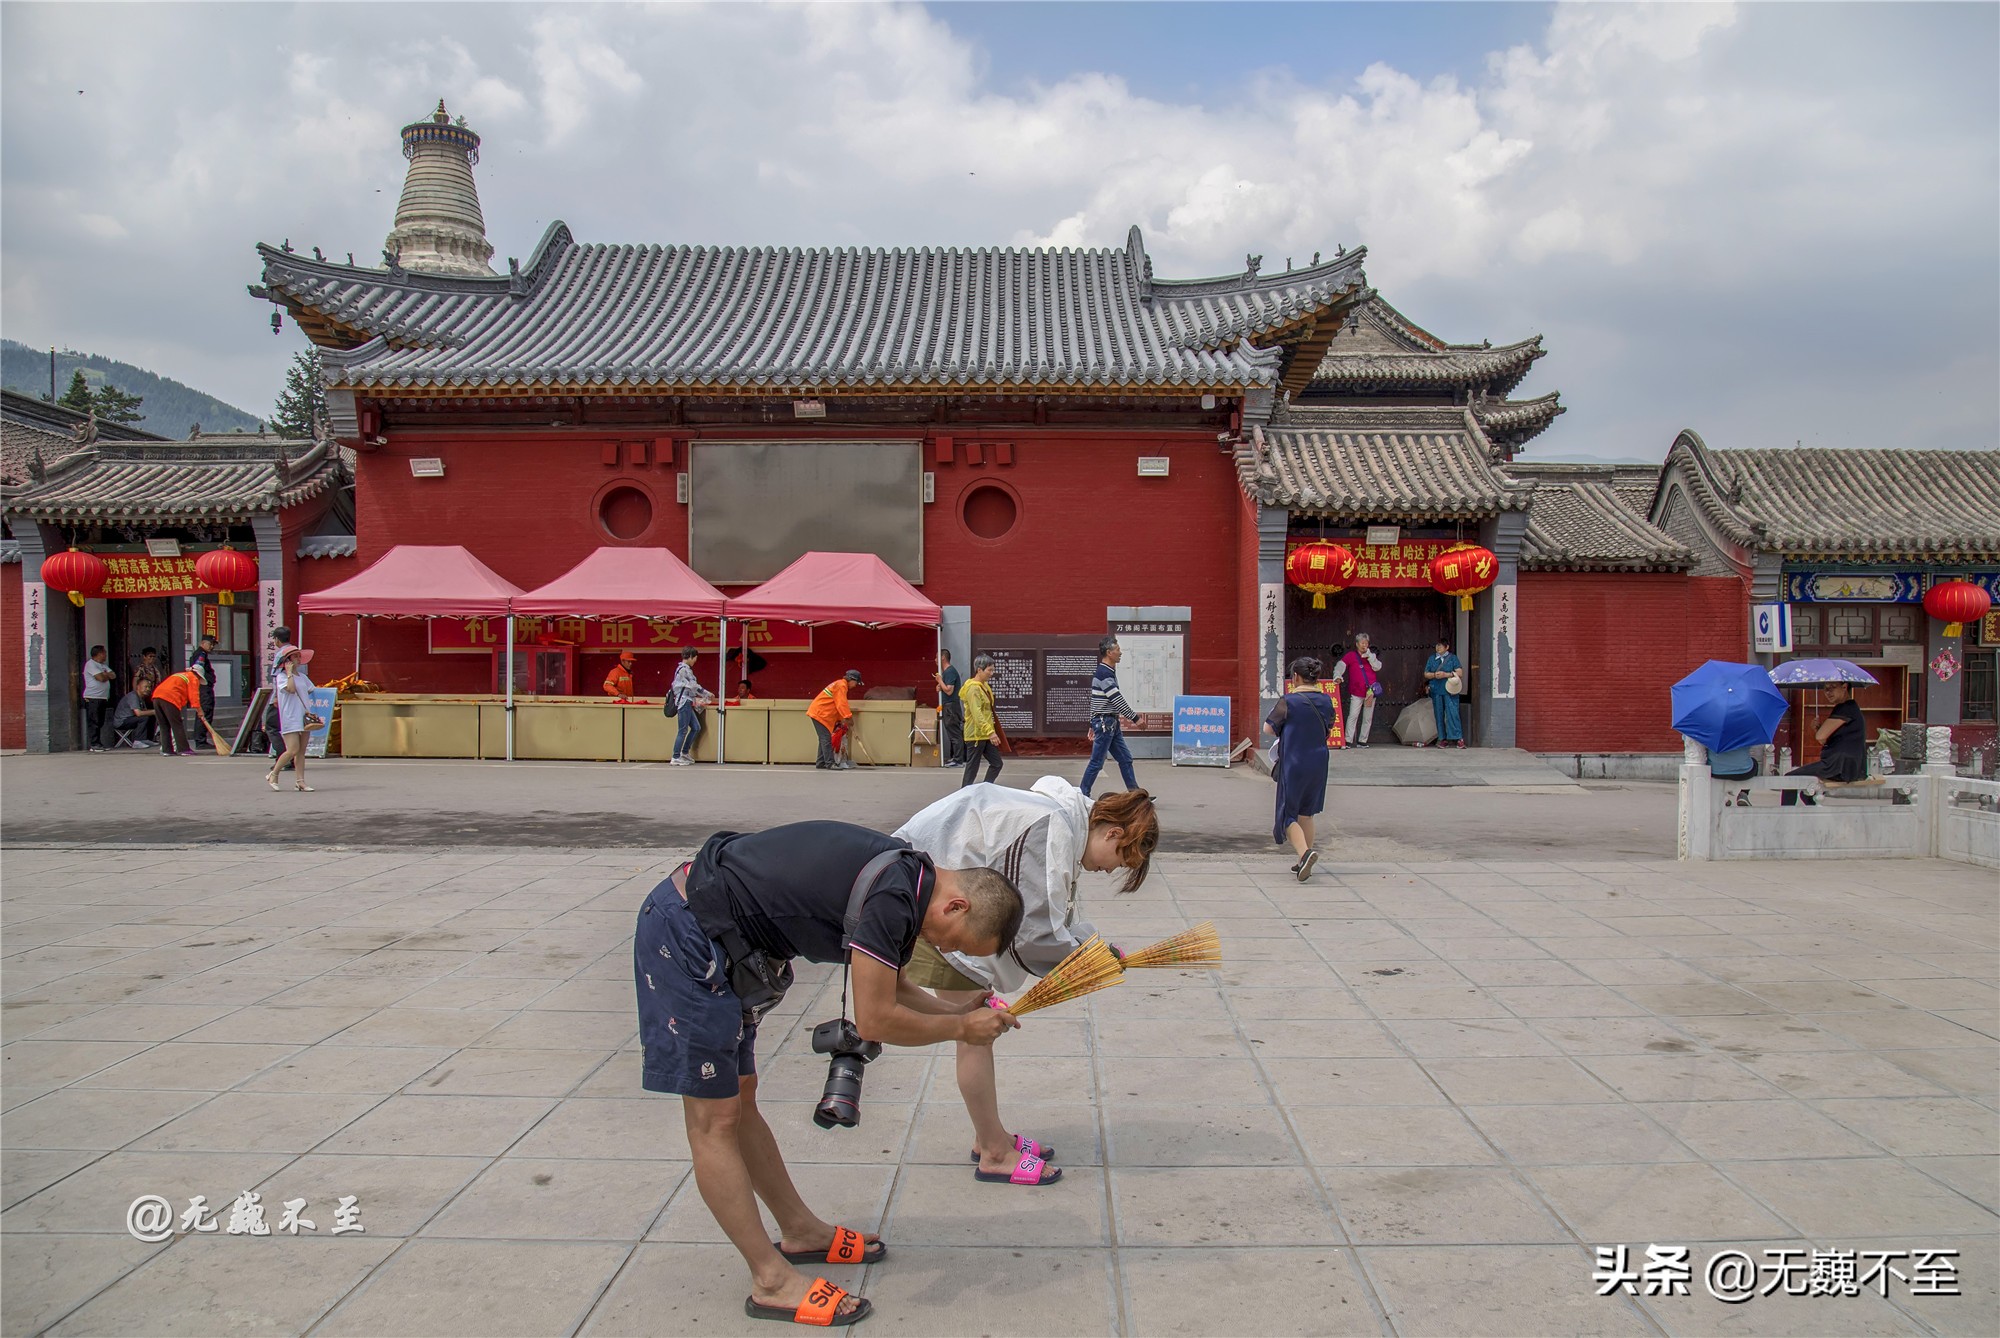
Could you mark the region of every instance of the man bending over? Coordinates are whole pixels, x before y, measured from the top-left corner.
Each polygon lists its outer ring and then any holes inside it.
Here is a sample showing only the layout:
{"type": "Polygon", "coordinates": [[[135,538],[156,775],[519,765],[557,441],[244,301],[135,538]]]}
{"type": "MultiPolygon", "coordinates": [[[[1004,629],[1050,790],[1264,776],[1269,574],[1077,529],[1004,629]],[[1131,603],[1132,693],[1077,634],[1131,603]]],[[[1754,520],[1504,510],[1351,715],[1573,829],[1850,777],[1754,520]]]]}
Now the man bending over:
{"type": "Polygon", "coordinates": [[[915,1048],[949,1040],[988,1045],[1018,1021],[978,999],[948,1006],[900,978],[920,938],[943,953],[993,956],[1011,947],[1022,918],[1022,899],[1007,879],[989,869],[942,870],[895,838],[850,824],[816,820],[750,834],[718,833],[648,896],[639,913],[633,950],[646,1090],[680,1094],[698,1190],[719,1225],[743,1255],[752,1277],[747,1315],[825,1325],[849,1325],[870,1314],[870,1303],[794,1268],[792,1263],[874,1263],[887,1253],[882,1241],[821,1220],[798,1196],[771,1130],[758,1111],[754,1051],[758,1022],[791,983],[790,959],[847,964],[851,974],[855,1028],[863,1040],[915,1048]],[[766,1239],[756,1200],[768,1206],[783,1235],[778,1243],[766,1239]]]}

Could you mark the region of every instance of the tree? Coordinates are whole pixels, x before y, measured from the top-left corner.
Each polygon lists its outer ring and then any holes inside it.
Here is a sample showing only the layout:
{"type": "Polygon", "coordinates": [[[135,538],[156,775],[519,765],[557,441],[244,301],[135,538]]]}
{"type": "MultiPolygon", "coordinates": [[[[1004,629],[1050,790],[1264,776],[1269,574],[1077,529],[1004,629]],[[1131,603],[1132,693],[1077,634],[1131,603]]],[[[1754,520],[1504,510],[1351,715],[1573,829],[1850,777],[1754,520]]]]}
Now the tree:
{"type": "Polygon", "coordinates": [[[82,370],[78,369],[74,373],[68,388],[56,403],[86,414],[95,407],[92,392],[82,370]]]}
{"type": "Polygon", "coordinates": [[[286,438],[309,439],[314,435],[315,422],[326,417],[326,401],[319,350],[315,347],[295,354],[287,371],[284,384],[271,415],[271,430],[286,438]]]}
{"type": "Polygon", "coordinates": [[[95,395],[93,403],[100,420],[121,424],[139,422],[145,417],[142,408],[144,397],[127,393],[108,383],[95,395]]]}

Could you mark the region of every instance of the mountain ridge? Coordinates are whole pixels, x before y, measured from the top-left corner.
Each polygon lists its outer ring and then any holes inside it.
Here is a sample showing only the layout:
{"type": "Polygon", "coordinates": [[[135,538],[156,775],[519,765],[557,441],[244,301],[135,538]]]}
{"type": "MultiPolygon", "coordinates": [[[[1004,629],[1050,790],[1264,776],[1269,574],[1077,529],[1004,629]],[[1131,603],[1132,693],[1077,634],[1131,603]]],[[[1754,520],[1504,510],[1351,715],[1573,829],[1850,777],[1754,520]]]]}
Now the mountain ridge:
{"type": "MultiPolygon", "coordinates": [[[[259,430],[259,417],[185,384],[118,359],[66,349],[56,351],[56,395],[64,394],[75,371],[81,370],[94,392],[109,382],[125,393],[143,396],[142,419],[133,425],[171,439],[184,439],[197,423],[206,435],[259,430]]],[[[0,381],[7,389],[41,398],[49,391],[49,352],[9,339],[0,339],[0,381]]]]}

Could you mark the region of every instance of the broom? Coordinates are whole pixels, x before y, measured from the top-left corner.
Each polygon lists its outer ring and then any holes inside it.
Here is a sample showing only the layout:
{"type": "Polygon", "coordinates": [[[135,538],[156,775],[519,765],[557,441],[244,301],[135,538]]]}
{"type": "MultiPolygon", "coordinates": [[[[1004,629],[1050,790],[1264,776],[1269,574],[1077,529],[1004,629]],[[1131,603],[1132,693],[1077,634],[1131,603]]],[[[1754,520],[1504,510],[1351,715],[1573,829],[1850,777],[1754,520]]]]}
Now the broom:
{"type": "Polygon", "coordinates": [[[1127,969],[1202,967],[1220,965],[1222,961],[1218,932],[1212,922],[1205,922],[1160,942],[1125,955],[1123,966],[1127,969]]]}
{"type": "Polygon", "coordinates": [[[203,722],[212,741],[216,753],[220,756],[231,756],[232,749],[230,744],[211,722],[203,717],[203,722]]]}
{"type": "Polygon", "coordinates": [[[1107,945],[1097,935],[1066,957],[1008,1008],[1017,1017],[1116,985],[1123,976],[1123,967],[1107,945]]]}

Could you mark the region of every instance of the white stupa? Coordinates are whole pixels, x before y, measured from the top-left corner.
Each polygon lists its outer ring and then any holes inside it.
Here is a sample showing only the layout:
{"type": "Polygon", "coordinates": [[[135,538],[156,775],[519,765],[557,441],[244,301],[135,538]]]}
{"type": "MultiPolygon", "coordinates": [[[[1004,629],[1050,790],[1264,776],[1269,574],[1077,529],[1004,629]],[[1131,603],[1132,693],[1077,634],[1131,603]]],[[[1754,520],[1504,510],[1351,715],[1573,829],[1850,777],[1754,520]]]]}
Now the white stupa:
{"type": "Polygon", "coordinates": [[[485,236],[483,217],[471,168],[477,162],[480,137],[467,127],[462,117],[454,124],[441,99],[433,116],[402,128],[403,154],[410,163],[392,229],[383,248],[404,270],[455,275],[492,275],[490,260],[495,250],[485,236]]]}

